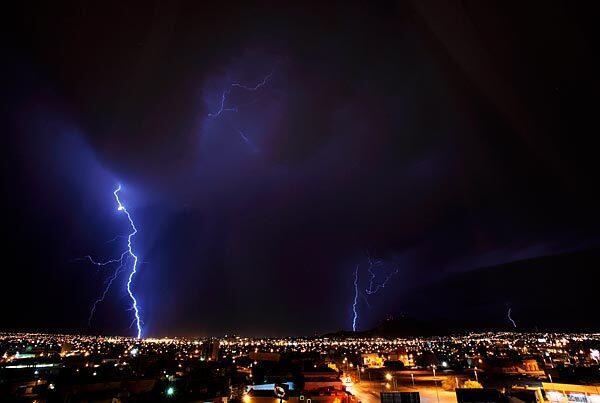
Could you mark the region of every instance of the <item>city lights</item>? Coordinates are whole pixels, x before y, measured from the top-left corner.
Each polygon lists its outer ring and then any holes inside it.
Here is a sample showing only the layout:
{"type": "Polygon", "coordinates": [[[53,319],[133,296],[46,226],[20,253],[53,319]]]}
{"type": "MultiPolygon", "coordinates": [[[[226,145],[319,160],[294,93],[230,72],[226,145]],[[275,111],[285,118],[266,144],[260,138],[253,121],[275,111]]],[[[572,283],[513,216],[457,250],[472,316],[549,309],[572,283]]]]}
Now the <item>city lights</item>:
{"type": "Polygon", "coordinates": [[[552,378],[560,375],[556,368],[597,368],[596,352],[600,346],[600,334],[569,334],[555,333],[531,334],[506,332],[502,333],[471,333],[463,335],[390,339],[361,337],[302,337],[256,338],[233,336],[217,338],[150,338],[140,340],[136,338],[41,334],[37,333],[0,333],[1,358],[0,369],[9,374],[27,371],[42,390],[55,393],[65,387],[56,371],[63,368],[71,369],[70,385],[95,381],[107,386],[121,379],[135,390],[155,390],[153,385],[163,384],[162,396],[184,398],[187,394],[199,393],[195,398],[200,399],[204,389],[176,390],[177,382],[196,372],[225,385],[215,393],[229,398],[237,389],[227,386],[235,380],[240,391],[236,398],[246,403],[268,396],[274,399],[274,388],[294,396],[301,392],[305,398],[316,391],[296,389],[297,384],[309,385],[313,372],[318,385],[325,384],[342,394],[331,397],[335,399],[348,395],[359,400],[363,393],[367,396],[381,391],[416,390],[441,401],[447,393],[444,388],[481,388],[496,373],[502,373],[504,381],[526,377],[536,384],[543,382],[550,398],[559,401],[563,391],[574,398],[587,392],[592,400],[597,393],[576,385],[566,386],[552,378]],[[264,378],[263,368],[279,368],[284,376],[293,372],[304,374],[302,379],[289,379],[283,384],[275,384],[264,378]],[[305,357],[306,362],[292,372],[289,357],[305,357]],[[145,378],[144,373],[154,373],[153,378],[145,378]]]}

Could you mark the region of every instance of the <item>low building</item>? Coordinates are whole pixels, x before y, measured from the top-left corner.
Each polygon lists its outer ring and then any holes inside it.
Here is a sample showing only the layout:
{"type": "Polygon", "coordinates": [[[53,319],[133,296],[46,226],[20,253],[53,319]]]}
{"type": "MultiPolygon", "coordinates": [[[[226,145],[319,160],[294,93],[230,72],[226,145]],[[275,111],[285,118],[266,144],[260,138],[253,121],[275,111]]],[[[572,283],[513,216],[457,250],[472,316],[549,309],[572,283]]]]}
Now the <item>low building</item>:
{"type": "Polygon", "coordinates": [[[266,352],[253,352],[249,353],[249,358],[254,361],[262,361],[279,362],[280,358],[280,354],[278,353],[266,352]]]}
{"type": "Polygon", "coordinates": [[[405,348],[401,348],[388,353],[387,356],[387,361],[400,362],[406,367],[412,367],[415,365],[414,361],[414,357],[412,353],[408,353],[405,348]]]}
{"type": "Polygon", "coordinates": [[[383,367],[384,363],[384,359],[377,354],[375,353],[367,353],[365,354],[361,354],[361,360],[363,365],[369,368],[379,368],[383,367]]]}
{"type": "Polygon", "coordinates": [[[490,373],[508,375],[521,375],[535,377],[544,377],[545,373],[544,370],[540,369],[538,362],[534,359],[511,360],[509,359],[495,359],[491,360],[486,360],[480,367],[490,373]]]}
{"type": "Polygon", "coordinates": [[[542,382],[542,388],[546,396],[546,399],[552,402],[565,402],[600,403],[600,386],[588,385],[565,384],[561,383],[552,383],[542,382]]]}
{"type": "MultiPolygon", "coordinates": [[[[282,400],[289,403],[357,403],[358,401],[356,397],[345,391],[322,389],[321,390],[305,391],[290,391],[289,395],[282,400]]],[[[251,391],[244,395],[243,399],[243,403],[280,403],[280,398],[276,396],[273,391],[261,390],[256,391],[251,391]]]]}
{"type": "Polygon", "coordinates": [[[344,385],[337,372],[333,371],[322,371],[316,372],[303,372],[302,375],[304,379],[304,391],[312,391],[325,389],[345,391],[344,385]]]}

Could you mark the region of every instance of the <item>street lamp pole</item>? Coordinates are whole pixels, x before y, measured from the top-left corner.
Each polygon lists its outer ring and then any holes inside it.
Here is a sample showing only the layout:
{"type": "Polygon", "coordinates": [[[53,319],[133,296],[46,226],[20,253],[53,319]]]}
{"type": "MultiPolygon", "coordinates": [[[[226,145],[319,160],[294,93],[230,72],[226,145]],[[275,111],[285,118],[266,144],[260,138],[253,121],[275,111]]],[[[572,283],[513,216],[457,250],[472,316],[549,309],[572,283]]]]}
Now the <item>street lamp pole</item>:
{"type": "Polygon", "coordinates": [[[412,372],[411,375],[410,373],[411,377],[413,389],[415,388],[415,384],[414,375],[412,372]]]}
{"type": "Polygon", "coordinates": [[[435,387],[436,392],[437,402],[439,403],[439,395],[437,383],[436,372],[436,366],[434,365],[432,366],[433,370],[433,374],[435,387]]]}
{"type": "MultiPolygon", "coordinates": [[[[389,382],[390,381],[392,382],[392,386],[394,389],[394,390],[396,389],[396,385],[394,376],[390,373],[388,371],[385,376],[385,380],[389,382]]],[[[386,385],[389,385],[389,383],[386,383],[386,385]]]]}

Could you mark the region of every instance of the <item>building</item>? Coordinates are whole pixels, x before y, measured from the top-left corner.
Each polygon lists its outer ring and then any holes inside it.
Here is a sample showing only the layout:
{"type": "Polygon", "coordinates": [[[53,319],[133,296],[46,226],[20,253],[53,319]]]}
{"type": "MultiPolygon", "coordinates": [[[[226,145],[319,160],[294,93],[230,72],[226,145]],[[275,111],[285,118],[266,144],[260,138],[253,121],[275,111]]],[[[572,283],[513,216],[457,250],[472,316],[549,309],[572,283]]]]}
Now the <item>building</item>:
{"type": "Polygon", "coordinates": [[[340,391],[345,391],[345,388],[339,374],[335,371],[328,368],[324,368],[317,371],[305,371],[301,373],[304,380],[304,391],[311,391],[327,390],[331,392],[335,390],[340,391]]]}
{"type": "Polygon", "coordinates": [[[412,367],[416,364],[414,362],[414,357],[412,353],[408,353],[405,348],[399,348],[387,354],[387,360],[395,362],[401,362],[406,367],[412,367]]]}
{"type": "Polygon", "coordinates": [[[500,359],[486,360],[481,366],[481,368],[491,373],[507,375],[523,375],[533,377],[545,377],[545,373],[544,370],[540,369],[538,363],[535,359],[531,359],[526,359],[518,360],[500,359]]]}
{"type": "Polygon", "coordinates": [[[264,361],[275,362],[279,362],[280,358],[280,354],[278,353],[266,352],[252,352],[250,353],[249,354],[249,358],[254,361],[264,361]]]}
{"type": "Polygon", "coordinates": [[[214,341],[209,341],[203,344],[203,356],[206,360],[216,362],[219,358],[220,344],[219,340],[212,340],[214,341]]]}
{"type": "MultiPolygon", "coordinates": [[[[325,390],[321,390],[319,391],[290,391],[289,395],[283,400],[288,403],[357,403],[358,401],[355,396],[352,395],[347,392],[334,390],[329,391],[325,390]]],[[[243,403],[280,403],[280,398],[277,397],[273,391],[261,390],[257,391],[251,391],[244,395],[243,399],[243,403]]]]}
{"type": "Polygon", "coordinates": [[[382,357],[375,353],[367,353],[365,354],[361,354],[361,360],[363,365],[369,368],[379,368],[383,367],[384,363],[384,361],[382,357]]]}
{"type": "Polygon", "coordinates": [[[546,399],[552,402],[568,403],[569,402],[596,403],[600,403],[600,386],[588,385],[581,385],[557,383],[552,383],[542,382],[542,388],[546,396],[546,399]]]}

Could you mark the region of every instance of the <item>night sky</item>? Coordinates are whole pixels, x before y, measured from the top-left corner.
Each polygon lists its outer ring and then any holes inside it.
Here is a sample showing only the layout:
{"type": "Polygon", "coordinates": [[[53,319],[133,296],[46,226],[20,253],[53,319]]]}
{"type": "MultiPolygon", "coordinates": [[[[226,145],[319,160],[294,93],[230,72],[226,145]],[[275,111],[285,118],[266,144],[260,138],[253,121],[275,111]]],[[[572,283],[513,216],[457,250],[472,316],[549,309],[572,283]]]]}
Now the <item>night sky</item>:
{"type": "MultiPolygon", "coordinates": [[[[130,230],[125,217],[117,211],[112,192],[121,183],[121,195],[139,230],[132,243],[142,262],[132,284],[141,306],[144,336],[233,334],[255,335],[307,335],[352,328],[355,269],[359,266],[358,330],[370,329],[386,316],[404,314],[424,320],[436,319],[427,292],[448,282],[457,296],[486,285],[455,280],[486,267],[534,258],[584,252],[600,244],[598,147],[598,80],[596,11],[582,2],[431,1],[388,2],[139,2],[28,2],[10,14],[4,54],[2,187],[4,202],[0,305],[0,329],[60,330],[110,334],[133,334],[124,274],[118,276],[88,328],[88,312],[113,269],[95,267],[81,258],[89,254],[100,260],[118,256],[126,246],[125,238],[111,239],[130,230]],[[367,295],[372,260],[375,285],[390,281],[374,295],[367,295]]],[[[506,329],[506,308],[525,326],[571,326],[568,309],[556,310],[551,323],[536,319],[536,307],[513,299],[511,287],[525,287],[514,276],[483,309],[479,300],[464,298],[462,308],[440,313],[448,321],[506,329]]],[[[568,262],[555,271],[568,282],[593,281],[600,260],[577,259],[579,272],[588,278],[573,278],[568,262]]],[[[583,304],[581,308],[593,327],[595,307],[583,304]]],[[[525,286],[544,287],[537,279],[525,286]]]]}

